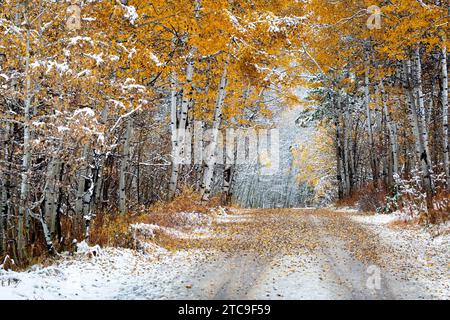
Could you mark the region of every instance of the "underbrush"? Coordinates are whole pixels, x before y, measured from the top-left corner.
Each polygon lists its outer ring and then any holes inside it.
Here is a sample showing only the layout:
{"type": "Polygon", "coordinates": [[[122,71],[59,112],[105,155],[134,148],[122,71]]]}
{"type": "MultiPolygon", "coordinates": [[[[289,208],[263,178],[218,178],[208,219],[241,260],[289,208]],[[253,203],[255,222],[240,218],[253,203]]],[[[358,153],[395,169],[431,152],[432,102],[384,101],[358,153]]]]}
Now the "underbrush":
{"type": "Polygon", "coordinates": [[[364,212],[375,212],[384,205],[386,196],[388,193],[384,187],[376,187],[372,184],[368,184],[358,189],[353,191],[351,195],[337,201],[336,204],[339,207],[345,207],[343,206],[351,207],[355,207],[364,212]]]}
{"type": "Polygon", "coordinates": [[[139,223],[154,224],[165,227],[174,227],[172,228],[189,226],[191,219],[189,215],[180,215],[180,213],[194,213],[206,215],[210,213],[213,208],[220,207],[221,203],[220,197],[214,197],[207,203],[202,202],[200,194],[189,188],[183,188],[179,196],[170,202],[161,201],[148,208],[146,214],[141,215],[138,220],[139,223]]]}
{"type": "Polygon", "coordinates": [[[402,217],[395,226],[418,225],[439,225],[447,223],[450,219],[450,198],[445,186],[445,180],[440,176],[433,176],[435,194],[433,195],[432,204],[432,209],[427,209],[426,195],[422,187],[420,175],[418,173],[407,179],[401,179],[397,176],[394,187],[388,189],[383,186],[376,187],[371,184],[365,186],[353,192],[351,196],[347,197],[336,202],[336,205],[340,207],[344,206],[355,207],[364,212],[383,214],[395,213],[402,217]]]}
{"type": "MultiPolygon", "coordinates": [[[[104,247],[118,247],[136,249],[136,234],[131,226],[137,224],[156,225],[162,227],[187,230],[191,228],[205,224],[212,209],[220,207],[221,201],[220,197],[214,197],[207,203],[202,203],[200,194],[188,188],[183,188],[181,193],[173,201],[167,202],[161,201],[148,208],[122,215],[117,212],[105,211],[96,213],[91,223],[88,244],[104,247]]],[[[30,235],[30,241],[31,245],[27,247],[26,258],[17,264],[17,254],[14,250],[15,246],[11,245],[4,256],[0,258],[0,266],[6,269],[23,270],[34,264],[46,265],[52,262],[59,252],[68,252],[72,255],[77,249],[77,245],[85,238],[82,217],[70,216],[61,216],[61,236],[53,241],[55,254],[49,253],[41,231],[30,235]]],[[[33,230],[41,230],[38,224],[33,230]]]]}
{"type": "Polygon", "coordinates": [[[412,176],[406,180],[396,176],[396,184],[395,193],[387,199],[386,203],[396,203],[393,208],[388,207],[384,210],[388,213],[395,211],[406,216],[409,220],[414,221],[420,224],[429,225],[433,225],[442,224],[450,220],[450,198],[446,186],[445,176],[432,174],[433,188],[435,192],[432,198],[431,204],[432,208],[427,208],[427,199],[425,191],[422,186],[420,172],[413,171],[412,176]]]}

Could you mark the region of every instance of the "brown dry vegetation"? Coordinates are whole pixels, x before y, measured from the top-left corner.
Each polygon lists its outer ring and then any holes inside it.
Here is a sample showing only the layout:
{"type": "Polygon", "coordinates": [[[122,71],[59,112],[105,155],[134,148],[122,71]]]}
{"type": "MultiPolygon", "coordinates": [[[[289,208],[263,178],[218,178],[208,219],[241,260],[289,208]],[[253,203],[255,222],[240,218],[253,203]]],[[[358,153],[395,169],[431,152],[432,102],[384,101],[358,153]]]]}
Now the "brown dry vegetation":
{"type": "Polygon", "coordinates": [[[137,223],[153,224],[164,227],[177,228],[181,228],[188,227],[188,223],[179,212],[195,212],[205,214],[209,213],[211,209],[220,206],[222,200],[218,196],[213,198],[207,203],[202,202],[200,194],[189,188],[185,187],[175,199],[169,202],[161,201],[137,213],[129,213],[125,215],[106,213],[98,214],[94,220],[90,236],[90,242],[104,246],[133,247],[134,240],[130,230],[130,225],[137,223]]]}
{"type": "Polygon", "coordinates": [[[388,194],[384,187],[376,187],[372,184],[368,184],[352,192],[351,195],[337,201],[336,204],[339,207],[348,206],[353,207],[357,207],[361,210],[365,212],[374,212],[380,207],[384,205],[386,195],[388,194]]]}
{"type": "Polygon", "coordinates": [[[181,212],[189,212],[208,213],[211,209],[221,205],[221,200],[219,196],[211,198],[209,202],[205,203],[201,201],[201,195],[192,189],[184,187],[180,195],[170,202],[161,201],[156,203],[146,210],[147,212],[139,217],[138,222],[144,223],[155,224],[166,227],[173,227],[182,226],[184,223],[177,214],[181,212]]]}
{"type": "MultiPolygon", "coordinates": [[[[158,202],[148,208],[135,212],[129,212],[123,216],[119,212],[104,211],[96,213],[91,225],[89,244],[97,244],[103,247],[107,246],[129,248],[134,248],[135,244],[135,240],[129,226],[136,223],[156,224],[163,227],[178,228],[184,228],[188,227],[187,222],[179,212],[196,212],[206,214],[210,212],[212,208],[220,206],[221,202],[221,198],[217,196],[213,198],[207,203],[202,203],[200,194],[189,188],[183,188],[180,194],[171,202],[158,202]]],[[[37,230],[30,240],[31,245],[28,248],[28,257],[31,257],[19,265],[15,265],[7,259],[5,261],[6,256],[14,258],[15,254],[11,249],[5,257],[0,257],[0,262],[6,261],[4,268],[19,270],[24,269],[33,264],[49,264],[55,257],[49,254],[41,231],[40,226],[36,220],[36,227],[32,230],[37,230]]],[[[73,252],[76,250],[76,243],[84,239],[84,230],[82,221],[77,221],[73,216],[62,216],[61,223],[62,228],[65,232],[62,239],[55,244],[55,251],[60,252],[64,251],[73,252]]],[[[157,235],[155,241],[162,240],[167,236],[161,235],[157,235]]]]}

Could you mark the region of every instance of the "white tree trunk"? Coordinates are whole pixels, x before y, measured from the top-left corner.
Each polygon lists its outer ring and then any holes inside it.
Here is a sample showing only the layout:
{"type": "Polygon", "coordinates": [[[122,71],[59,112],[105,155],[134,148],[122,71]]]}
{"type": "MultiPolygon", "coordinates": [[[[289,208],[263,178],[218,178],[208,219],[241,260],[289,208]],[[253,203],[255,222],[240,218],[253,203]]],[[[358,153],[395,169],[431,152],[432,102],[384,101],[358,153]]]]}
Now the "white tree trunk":
{"type": "Polygon", "coordinates": [[[84,197],[85,198],[86,210],[86,214],[84,215],[85,227],[85,240],[89,242],[90,228],[91,224],[93,215],[92,213],[92,209],[90,205],[90,202],[94,193],[95,187],[94,179],[94,175],[92,171],[89,177],[90,184],[88,189],[84,197]]]}
{"type": "Polygon", "coordinates": [[[411,62],[408,60],[403,62],[403,85],[405,92],[407,104],[407,110],[412,129],[415,139],[416,153],[416,157],[422,172],[424,186],[427,194],[427,205],[428,209],[432,208],[433,184],[431,174],[431,166],[428,160],[428,156],[426,150],[423,136],[420,131],[420,121],[418,115],[418,111],[415,102],[413,90],[414,90],[411,79],[411,62]]]}
{"type": "Polygon", "coordinates": [[[428,160],[431,164],[431,155],[429,147],[429,138],[426,117],[426,113],[424,100],[422,80],[422,68],[421,64],[420,51],[418,47],[414,51],[415,64],[416,68],[415,73],[416,77],[415,82],[415,91],[417,99],[418,105],[418,110],[420,114],[419,123],[419,128],[421,132],[422,138],[426,152],[428,157],[428,160]]]}
{"type": "MultiPolygon", "coordinates": [[[[8,200],[8,189],[9,179],[7,175],[7,165],[1,167],[0,172],[1,195],[0,202],[0,253],[6,248],[6,232],[5,232],[8,221],[8,209],[9,205],[8,200]]],[[[4,160],[6,165],[8,158],[9,149],[8,145],[10,137],[10,127],[9,123],[5,123],[5,135],[2,137],[4,142],[5,142],[2,148],[2,160],[4,160]]]]}
{"type": "Polygon", "coordinates": [[[194,7],[194,11],[195,19],[198,21],[200,19],[201,13],[202,3],[201,5],[201,0],[195,0],[194,7]]]}
{"type": "Polygon", "coordinates": [[[0,178],[2,178],[1,184],[0,197],[1,195],[0,202],[0,252],[3,252],[6,247],[5,245],[6,243],[6,239],[5,230],[7,218],[7,191],[4,183],[5,179],[0,174],[0,178]]]}
{"type": "Polygon", "coordinates": [[[339,93],[337,93],[337,97],[335,98],[336,106],[336,110],[334,111],[335,131],[336,135],[335,136],[336,160],[337,167],[336,168],[336,175],[338,187],[338,198],[343,199],[345,195],[345,181],[344,177],[343,170],[344,165],[342,157],[342,141],[341,143],[342,135],[341,123],[340,115],[341,97],[339,93]]]}
{"type": "Polygon", "coordinates": [[[119,182],[119,210],[122,215],[126,213],[127,209],[127,205],[126,203],[127,199],[126,194],[126,175],[128,168],[128,164],[130,156],[130,144],[132,133],[132,126],[133,120],[128,118],[123,148],[122,155],[120,163],[119,182]]]}
{"type": "Polygon", "coordinates": [[[231,192],[232,184],[234,177],[234,168],[237,148],[235,146],[235,142],[236,138],[235,134],[234,129],[230,128],[226,134],[226,142],[225,159],[223,181],[223,192],[224,200],[225,204],[230,204],[231,200],[231,192]]]}
{"type": "Polygon", "coordinates": [[[89,168],[88,162],[89,150],[90,148],[88,144],[85,144],[83,148],[82,161],[83,165],[79,172],[78,177],[76,197],[75,206],[75,210],[76,214],[83,214],[84,212],[83,207],[84,209],[84,200],[83,202],[85,191],[86,179],[88,172],[88,166],[89,168]]]}
{"type": "Polygon", "coordinates": [[[393,175],[398,175],[399,162],[398,161],[398,150],[397,131],[396,124],[392,120],[390,112],[388,108],[386,92],[384,87],[383,80],[380,80],[380,87],[381,97],[383,105],[383,110],[385,114],[388,129],[389,133],[389,137],[391,148],[393,164],[392,171],[393,175]]]}
{"type": "Polygon", "coordinates": [[[45,215],[46,214],[42,213],[42,210],[38,210],[40,211],[39,218],[41,225],[43,229],[44,238],[46,243],[48,252],[52,254],[53,254],[55,250],[53,244],[52,239],[52,235],[50,231],[46,220],[45,219],[45,215]]]}
{"type": "Polygon", "coordinates": [[[50,231],[52,237],[55,233],[56,226],[57,194],[56,190],[57,184],[57,175],[59,171],[58,166],[57,159],[53,156],[48,165],[47,172],[46,180],[47,188],[45,194],[45,220],[50,231]]]}
{"type": "Polygon", "coordinates": [[[345,187],[345,193],[347,196],[350,195],[351,191],[350,168],[349,145],[352,125],[352,121],[351,116],[349,110],[350,106],[349,99],[347,99],[347,105],[345,105],[345,110],[343,114],[343,119],[344,127],[343,125],[344,135],[343,157],[344,165],[344,175],[346,189],[345,187]]]}
{"type": "Polygon", "coordinates": [[[219,131],[222,119],[222,108],[226,95],[227,73],[230,56],[229,54],[224,64],[223,72],[220,81],[219,89],[214,111],[214,115],[212,129],[212,135],[210,144],[209,149],[210,153],[206,156],[203,180],[201,188],[202,201],[208,201],[211,190],[213,180],[213,176],[216,162],[216,149],[218,142],[219,131]]]}
{"type": "Polygon", "coordinates": [[[170,126],[171,130],[172,154],[172,168],[170,181],[169,186],[169,192],[168,199],[171,200],[174,198],[176,191],[177,187],[178,173],[178,166],[175,165],[178,163],[177,153],[178,149],[177,121],[178,121],[177,113],[177,100],[176,93],[177,95],[176,82],[176,75],[177,74],[173,73],[170,75],[171,87],[170,112],[171,120],[170,126]]]}
{"type": "Polygon", "coordinates": [[[364,99],[366,111],[367,119],[367,126],[369,141],[369,146],[370,150],[369,150],[372,174],[375,185],[377,184],[378,176],[378,168],[375,153],[375,147],[373,135],[372,120],[372,113],[370,107],[370,101],[369,78],[369,73],[366,67],[364,78],[364,99]]]}
{"type": "Polygon", "coordinates": [[[173,199],[176,193],[178,181],[179,170],[185,156],[185,143],[187,122],[188,120],[189,109],[192,104],[192,101],[194,90],[192,82],[194,70],[194,57],[195,47],[190,52],[187,59],[186,78],[186,87],[189,88],[189,92],[183,92],[181,107],[181,111],[178,126],[176,126],[177,122],[176,115],[177,115],[176,108],[176,97],[174,96],[175,88],[174,78],[172,79],[171,100],[171,118],[172,140],[172,168],[169,186],[169,192],[168,196],[169,200],[173,199]]]}
{"type": "Polygon", "coordinates": [[[449,145],[449,138],[448,136],[449,132],[449,128],[448,117],[449,113],[448,108],[449,108],[448,99],[448,73],[447,54],[447,50],[446,46],[443,46],[441,54],[441,71],[442,89],[441,98],[442,112],[443,134],[443,154],[444,168],[446,176],[447,184],[447,188],[450,189],[450,181],[449,145]]]}
{"type": "Polygon", "coordinates": [[[234,128],[233,130],[232,128],[227,131],[226,136],[225,159],[224,169],[224,173],[223,190],[224,194],[228,194],[229,190],[230,190],[232,174],[232,167],[234,163],[234,159],[235,151],[234,153],[235,145],[235,139],[234,128]]]}
{"type": "Polygon", "coordinates": [[[92,162],[89,166],[88,173],[89,171],[88,177],[89,187],[83,198],[84,205],[83,209],[85,213],[84,215],[85,227],[85,239],[87,242],[89,241],[90,229],[93,217],[93,211],[96,187],[98,180],[99,173],[101,169],[101,160],[98,154],[95,149],[93,151],[92,162]]]}
{"type": "Polygon", "coordinates": [[[31,153],[31,138],[30,125],[31,119],[30,115],[32,95],[31,90],[30,54],[31,50],[30,45],[30,37],[31,37],[29,28],[28,27],[26,37],[26,46],[25,69],[25,94],[24,117],[23,129],[24,133],[23,150],[23,155],[21,169],[20,205],[19,207],[18,228],[18,245],[19,257],[23,257],[25,245],[25,239],[26,227],[25,222],[28,221],[28,207],[27,203],[28,193],[28,172],[30,167],[31,153]]]}

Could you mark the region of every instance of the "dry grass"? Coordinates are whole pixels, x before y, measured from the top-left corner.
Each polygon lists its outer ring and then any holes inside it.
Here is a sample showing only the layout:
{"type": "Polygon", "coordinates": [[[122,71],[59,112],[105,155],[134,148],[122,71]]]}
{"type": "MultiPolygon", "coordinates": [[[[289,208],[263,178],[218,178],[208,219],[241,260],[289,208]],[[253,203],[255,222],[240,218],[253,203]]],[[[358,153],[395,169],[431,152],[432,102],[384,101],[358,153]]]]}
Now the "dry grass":
{"type": "Polygon", "coordinates": [[[339,207],[355,207],[359,199],[358,194],[358,192],[353,192],[352,195],[346,197],[342,199],[337,200],[336,202],[336,206],[339,207]]]}
{"type": "Polygon", "coordinates": [[[439,224],[444,223],[450,220],[450,194],[446,191],[441,191],[434,197],[433,202],[435,204],[435,208],[429,213],[428,218],[430,223],[435,224],[439,224]]]}
{"type": "MultiPolygon", "coordinates": [[[[180,212],[195,212],[206,214],[210,212],[211,208],[220,206],[222,197],[218,196],[213,198],[207,203],[202,203],[200,194],[191,189],[183,188],[179,196],[170,202],[158,202],[149,208],[136,212],[131,212],[125,215],[121,215],[117,212],[97,212],[92,222],[90,232],[89,244],[97,244],[101,246],[106,246],[130,248],[134,248],[135,244],[135,240],[129,226],[136,223],[155,224],[164,227],[179,228],[188,227],[188,221],[184,220],[180,212]]],[[[49,254],[42,234],[40,225],[36,225],[33,229],[38,231],[30,235],[30,243],[34,243],[27,247],[27,258],[23,260],[20,264],[13,264],[8,261],[4,265],[5,268],[18,270],[22,270],[33,264],[41,264],[46,265],[56,258],[49,254]]],[[[74,240],[81,241],[84,237],[84,222],[82,216],[62,216],[61,220],[62,236],[60,241],[54,241],[54,245],[57,252],[67,251],[70,252],[75,252],[74,240]]],[[[15,246],[11,245],[7,251],[7,255],[18,262],[17,254],[14,250],[15,246]]],[[[6,256],[0,257],[0,264],[2,263],[6,256]]]]}
{"type": "Polygon", "coordinates": [[[189,188],[183,188],[181,194],[172,201],[167,203],[162,201],[155,204],[148,209],[148,213],[140,216],[138,220],[142,223],[155,224],[165,227],[176,227],[183,226],[184,222],[180,219],[179,212],[196,212],[205,214],[209,213],[212,208],[220,206],[222,200],[218,196],[210,199],[209,203],[202,203],[200,194],[189,188]]]}
{"type": "Polygon", "coordinates": [[[376,187],[372,184],[368,184],[354,191],[350,196],[344,198],[337,201],[336,204],[339,207],[347,206],[352,207],[358,207],[361,211],[370,212],[375,212],[378,207],[383,207],[387,193],[384,187],[376,187]]]}
{"type": "Polygon", "coordinates": [[[210,208],[219,206],[221,204],[221,200],[219,196],[213,197],[210,201],[206,203],[202,203],[200,194],[194,190],[186,187],[184,187],[179,195],[172,201],[168,203],[164,201],[158,202],[149,208],[149,212],[155,213],[159,213],[163,212],[167,213],[182,212],[192,212],[207,213],[210,209],[210,208]]]}
{"type": "Polygon", "coordinates": [[[128,214],[126,215],[101,213],[101,214],[97,215],[93,222],[90,234],[90,243],[102,246],[122,247],[129,248],[133,247],[134,240],[132,235],[130,232],[130,225],[136,222],[139,218],[139,216],[128,214]]]}
{"type": "Polygon", "coordinates": [[[124,215],[105,213],[97,214],[93,222],[90,237],[90,242],[94,244],[98,244],[102,246],[107,246],[133,248],[135,241],[130,230],[130,225],[138,223],[153,224],[164,227],[177,228],[182,228],[187,226],[187,222],[178,214],[181,212],[196,212],[206,214],[213,208],[220,204],[220,199],[216,197],[207,203],[202,203],[200,195],[193,190],[187,188],[183,188],[181,194],[172,201],[168,202],[161,201],[147,209],[137,213],[131,213],[124,215]]]}
{"type": "Polygon", "coordinates": [[[391,227],[395,229],[413,229],[418,227],[418,226],[422,224],[422,223],[420,218],[416,218],[412,219],[406,220],[403,219],[395,220],[389,223],[389,227],[391,227]]]}

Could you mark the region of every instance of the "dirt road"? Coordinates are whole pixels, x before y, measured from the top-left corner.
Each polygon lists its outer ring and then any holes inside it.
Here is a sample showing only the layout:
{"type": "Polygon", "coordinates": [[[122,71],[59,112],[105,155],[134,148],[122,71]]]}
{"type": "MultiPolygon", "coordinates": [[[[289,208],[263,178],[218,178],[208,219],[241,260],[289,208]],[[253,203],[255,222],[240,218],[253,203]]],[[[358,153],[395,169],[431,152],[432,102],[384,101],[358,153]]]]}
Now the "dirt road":
{"type": "Polygon", "coordinates": [[[188,274],[182,274],[176,284],[183,283],[184,287],[173,288],[168,296],[162,297],[173,299],[183,298],[202,299],[407,299],[433,298],[423,285],[413,279],[409,269],[400,261],[401,255],[392,248],[381,242],[378,236],[345,215],[336,212],[321,210],[244,210],[235,215],[229,215],[219,219],[215,226],[216,238],[183,242],[180,246],[209,251],[207,256],[199,260],[188,274]]]}

